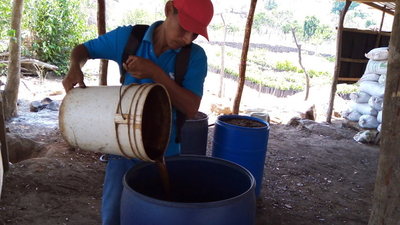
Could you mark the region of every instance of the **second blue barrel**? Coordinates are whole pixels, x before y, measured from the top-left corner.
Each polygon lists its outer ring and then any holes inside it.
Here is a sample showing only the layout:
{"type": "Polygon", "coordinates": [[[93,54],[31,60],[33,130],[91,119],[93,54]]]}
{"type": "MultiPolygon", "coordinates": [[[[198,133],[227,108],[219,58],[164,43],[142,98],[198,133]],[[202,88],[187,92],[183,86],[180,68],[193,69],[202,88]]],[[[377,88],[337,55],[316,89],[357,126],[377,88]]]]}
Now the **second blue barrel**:
{"type": "Polygon", "coordinates": [[[181,130],[181,155],[201,155],[205,156],[207,150],[208,128],[208,115],[204,113],[199,111],[193,119],[187,119],[181,130]]]}
{"type": "Polygon", "coordinates": [[[256,197],[259,197],[260,193],[263,176],[267,150],[270,127],[268,123],[260,119],[252,117],[240,115],[225,115],[217,118],[214,130],[212,152],[212,156],[228,160],[238,164],[244,167],[252,173],[256,181],[256,187],[255,189],[256,197]]]}

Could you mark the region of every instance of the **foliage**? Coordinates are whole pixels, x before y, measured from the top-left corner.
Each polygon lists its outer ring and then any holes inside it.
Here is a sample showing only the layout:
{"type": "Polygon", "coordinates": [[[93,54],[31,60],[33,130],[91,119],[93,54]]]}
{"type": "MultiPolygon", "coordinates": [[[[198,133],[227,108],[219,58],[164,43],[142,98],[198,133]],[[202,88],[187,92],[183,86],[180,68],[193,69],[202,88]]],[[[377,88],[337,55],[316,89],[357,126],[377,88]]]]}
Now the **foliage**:
{"type": "Polygon", "coordinates": [[[367,19],[369,15],[369,13],[364,12],[358,9],[354,9],[354,16],[357,17],[361,18],[362,19],[367,19]]]}
{"type": "Polygon", "coordinates": [[[367,20],[365,23],[365,27],[368,28],[368,27],[377,25],[375,21],[367,20]]]}
{"type": "Polygon", "coordinates": [[[253,25],[252,29],[254,29],[260,34],[262,34],[262,26],[263,28],[264,24],[267,24],[267,16],[265,12],[260,12],[262,13],[255,14],[253,21],[253,25]]]}
{"type": "Polygon", "coordinates": [[[150,21],[148,13],[144,10],[143,9],[135,8],[135,10],[133,11],[131,10],[127,12],[124,16],[122,20],[122,24],[151,24],[152,21],[150,21]]]}
{"type": "Polygon", "coordinates": [[[349,94],[355,92],[359,91],[358,90],[358,85],[357,83],[355,84],[338,84],[337,87],[337,92],[335,93],[340,94],[349,94]]]}
{"type": "MultiPolygon", "coordinates": [[[[304,71],[295,66],[294,62],[287,60],[278,60],[270,58],[270,53],[268,49],[260,48],[249,48],[246,70],[246,80],[251,81],[256,84],[260,84],[267,87],[279,90],[285,90],[302,91],[305,87],[304,71]]],[[[241,49],[227,46],[226,47],[227,56],[225,58],[225,73],[235,76],[239,76],[238,71],[238,62],[240,62],[241,53],[241,49]]],[[[311,86],[327,85],[331,84],[332,74],[327,71],[320,71],[315,69],[311,66],[308,70],[310,77],[310,82],[311,86]]],[[[202,46],[208,54],[208,63],[210,68],[221,69],[219,62],[220,62],[221,49],[214,45],[204,44],[202,46]]]]}
{"type": "Polygon", "coordinates": [[[276,4],[275,0],[268,0],[267,2],[266,0],[265,6],[264,6],[266,10],[270,11],[276,9],[278,5],[276,4]]]}
{"type": "Polygon", "coordinates": [[[285,34],[289,34],[291,31],[291,27],[292,29],[291,24],[287,23],[289,24],[285,24],[282,28],[283,33],[285,34]]]}
{"type": "Polygon", "coordinates": [[[0,2],[0,10],[1,14],[0,19],[0,52],[5,51],[8,47],[8,39],[9,35],[8,31],[10,30],[10,25],[11,19],[10,21],[12,9],[12,0],[3,0],[1,1],[0,2]]]}
{"type": "Polygon", "coordinates": [[[276,65],[276,69],[282,71],[290,71],[297,72],[297,67],[293,65],[293,63],[287,60],[283,61],[285,62],[278,61],[276,65]]]}
{"type": "Polygon", "coordinates": [[[320,22],[315,16],[307,16],[304,22],[303,31],[303,37],[307,40],[311,39],[311,37],[315,34],[320,22]]]}
{"type": "MultiPolygon", "coordinates": [[[[332,13],[339,14],[339,11],[341,11],[345,5],[346,2],[344,1],[333,1],[332,13]]],[[[348,10],[349,11],[354,9],[360,5],[360,3],[355,2],[351,2],[351,3],[348,10]]]]}
{"type": "Polygon", "coordinates": [[[59,67],[58,74],[67,72],[69,62],[69,58],[72,48],[76,45],[90,38],[94,37],[96,29],[88,29],[85,21],[86,15],[79,11],[81,1],[77,0],[42,0],[38,1],[32,0],[26,0],[24,3],[24,13],[21,27],[22,31],[23,45],[22,47],[25,53],[45,62],[51,63],[59,67]]]}

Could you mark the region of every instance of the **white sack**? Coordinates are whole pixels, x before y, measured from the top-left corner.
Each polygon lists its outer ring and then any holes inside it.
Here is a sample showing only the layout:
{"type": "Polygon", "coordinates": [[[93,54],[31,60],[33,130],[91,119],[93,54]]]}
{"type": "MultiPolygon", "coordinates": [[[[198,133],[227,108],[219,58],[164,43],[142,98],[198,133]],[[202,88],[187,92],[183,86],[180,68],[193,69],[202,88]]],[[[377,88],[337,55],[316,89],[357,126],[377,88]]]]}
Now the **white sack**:
{"type": "Polygon", "coordinates": [[[350,99],[355,102],[360,103],[367,103],[371,97],[371,95],[367,94],[369,93],[358,91],[360,92],[354,92],[350,94],[350,99]]]}
{"type": "Polygon", "coordinates": [[[386,79],[386,74],[382,74],[382,76],[381,74],[378,80],[378,83],[382,85],[385,85],[386,79]]]}
{"type": "Polygon", "coordinates": [[[350,121],[359,121],[359,119],[361,116],[361,114],[357,111],[353,109],[349,108],[348,109],[342,112],[342,117],[348,119],[350,121]]]}
{"type": "Polygon", "coordinates": [[[379,74],[371,73],[366,73],[364,74],[363,74],[361,78],[358,81],[358,83],[365,81],[378,81],[380,77],[380,75],[379,74]]]}
{"type": "Polygon", "coordinates": [[[377,110],[370,107],[368,103],[359,103],[351,102],[349,107],[355,110],[361,114],[364,115],[370,115],[375,116],[379,113],[378,112],[377,110]]]}
{"type": "Polygon", "coordinates": [[[383,107],[383,98],[375,96],[371,96],[371,97],[368,102],[368,103],[370,106],[378,111],[381,111],[383,107]]]}
{"type": "Polygon", "coordinates": [[[366,67],[365,74],[386,74],[387,72],[387,61],[379,61],[369,60],[366,67]]]}
{"type": "Polygon", "coordinates": [[[377,121],[380,123],[382,123],[382,111],[379,111],[377,115],[377,121]]]}
{"type": "Polygon", "coordinates": [[[378,47],[380,48],[375,48],[371,50],[367,53],[365,55],[366,58],[373,60],[387,60],[388,58],[389,48],[387,47],[378,47]]]}
{"type": "Polygon", "coordinates": [[[362,115],[359,120],[359,126],[363,128],[374,129],[376,129],[379,125],[380,124],[377,120],[377,118],[376,116],[366,115],[362,115]]]}
{"type": "Polygon", "coordinates": [[[382,97],[383,99],[385,90],[385,85],[382,85],[377,82],[371,81],[364,81],[366,82],[361,82],[359,85],[358,91],[360,91],[365,92],[372,96],[382,97]]]}

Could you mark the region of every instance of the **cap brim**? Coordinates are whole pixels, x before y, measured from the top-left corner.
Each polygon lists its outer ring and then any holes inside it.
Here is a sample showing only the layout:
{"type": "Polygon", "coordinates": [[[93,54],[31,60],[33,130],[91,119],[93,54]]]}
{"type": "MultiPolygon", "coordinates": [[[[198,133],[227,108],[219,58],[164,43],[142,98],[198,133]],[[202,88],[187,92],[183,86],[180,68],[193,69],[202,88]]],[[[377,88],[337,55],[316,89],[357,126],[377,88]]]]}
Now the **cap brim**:
{"type": "Polygon", "coordinates": [[[194,19],[189,15],[183,12],[184,11],[179,11],[178,13],[179,21],[182,27],[186,30],[194,33],[199,34],[203,36],[209,41],[208,36],[207,30],[207,26],[206,26],[194,19]]]}

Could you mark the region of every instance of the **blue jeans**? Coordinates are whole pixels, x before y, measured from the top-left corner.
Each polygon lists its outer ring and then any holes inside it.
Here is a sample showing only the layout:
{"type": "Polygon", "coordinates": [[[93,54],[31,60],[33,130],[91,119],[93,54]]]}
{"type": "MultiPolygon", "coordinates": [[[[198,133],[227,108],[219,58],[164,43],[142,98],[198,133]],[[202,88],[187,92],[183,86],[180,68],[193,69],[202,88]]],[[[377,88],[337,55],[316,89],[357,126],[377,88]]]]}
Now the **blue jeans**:
{"type": "Polygon", "coordinates": [[[102,209],[102,225],[120,225],[120,201],[123,189],[123,178],[126,172],[134,166],[142,162],[136,159],[131,160],[121,156],[113,155],[109,155],[103,188],[102,209]]]}

